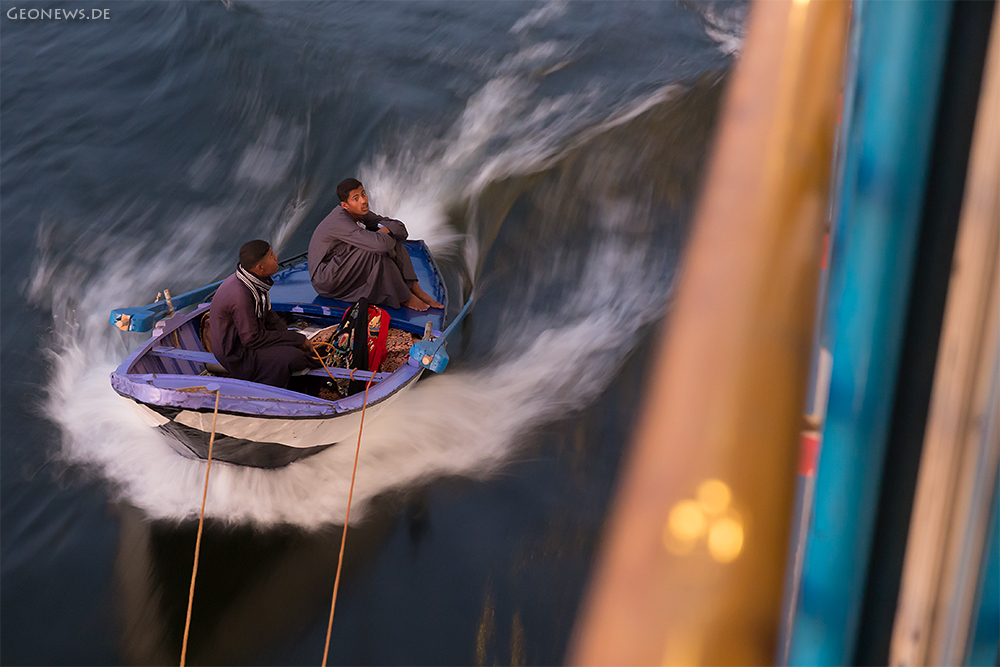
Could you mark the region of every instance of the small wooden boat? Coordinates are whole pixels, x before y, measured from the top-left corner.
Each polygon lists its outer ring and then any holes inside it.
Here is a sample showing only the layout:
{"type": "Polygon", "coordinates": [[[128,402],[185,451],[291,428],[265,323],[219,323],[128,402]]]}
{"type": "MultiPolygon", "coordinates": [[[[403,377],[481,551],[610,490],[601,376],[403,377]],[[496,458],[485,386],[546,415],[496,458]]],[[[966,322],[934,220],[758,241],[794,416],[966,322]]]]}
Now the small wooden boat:
{"type": "MultiPolygon", "coordinates": [[[[126,331],[153,331],[151,337],[110,374],[111,385],[149,425],[162,430],[180,454],[206,459],[212,430],[216,387],[220,391],[212,459],[251,467],[278,468],[357,435],[365,397],[362,391],[328,401],[319,397],[322,387],[332,384],[329,375],[372,383],[368,391],[366,418],[375,418],[382,407],[414,383],[426,368],[440,372],[448,360],[443,345],[448,334],[465,314],[472,299],[444,334],[442,330],[449,300],[444,281],[426,245],[421,241],[405,242],[422,288],[446,307],[422,312],[388,308],[391,330],[425,336],[411,348],[405,363],[385,373],[335,368],[311,370],[287,389],[226,377],[214,356],[202,345],[201,326],[211,304],[207,301],[222,281],[148,306],[118,309],[111,313],[111,323],[126,331]],[[191,312],[172,314],[194,304],[191,312]]],[[[318,296],[310,283],[305,254],[283,262],[270,291],[272,309],[292,327],[316,329],[338,324],[350,304],[318,296]]]]}

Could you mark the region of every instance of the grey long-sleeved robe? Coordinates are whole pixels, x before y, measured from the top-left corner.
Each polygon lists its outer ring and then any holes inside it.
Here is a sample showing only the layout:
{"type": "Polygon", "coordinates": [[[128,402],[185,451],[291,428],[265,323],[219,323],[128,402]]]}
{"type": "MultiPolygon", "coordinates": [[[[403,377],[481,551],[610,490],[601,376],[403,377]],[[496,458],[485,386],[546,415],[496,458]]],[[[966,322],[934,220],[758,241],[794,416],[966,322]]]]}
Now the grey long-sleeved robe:
{"type": "Polygon", "coordinates": [[[222,283],[212,299],[210,311],[210,327],[212,352],[222,366],[234,377],[285,388],[292,373],[315,366],[310,355],[299,347],[305,340],[305,336],[297,332],[289,331],[279,316],[269,310],[262,319],[256,316],[254,300],[249,290],[234,273],[222,283]]]}
{"type": "Polygon", "coordinates": [[[308,250],[308,263],[311,282],[320,296],[353,302],[365,296],[370,303],[397,308],[412,295],[410,286],[417,278],[409,256],[402,242],[407,239],[407,230],[402,222],[375,214],[370,211],[358,223],[339,205],[317,227],[312,236],[308,250]],[[389,229],[390,234],[376,231],[379,224],[389,229]]]}

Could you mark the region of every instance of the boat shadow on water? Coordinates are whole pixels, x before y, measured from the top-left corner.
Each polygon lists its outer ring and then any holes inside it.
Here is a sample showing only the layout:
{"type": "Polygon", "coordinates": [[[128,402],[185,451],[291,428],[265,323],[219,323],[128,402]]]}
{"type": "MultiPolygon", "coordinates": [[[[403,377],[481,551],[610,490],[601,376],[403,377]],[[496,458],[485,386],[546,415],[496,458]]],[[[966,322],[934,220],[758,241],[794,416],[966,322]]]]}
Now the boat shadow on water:
{"type": "MultiPolygon", "coordinates": [[[[318,624],[326,625],[343,529],[335,525],[316,532],[287,526],[267,530],[208,519],[205,523],[188,642],[189,664],[248,664],[314,634],[318,624]]],[[[120,656],[126,664],[172,664],[179,659],[183,637],[198,521],[173,522],[149,520],[141,511],[123,502],[112,507],[120,519],[120,532],[114,567],[120,656]]],[[[349,595],[352,580],[363,575],[367,563],[371,563],[399,521],[408,521],[411,540],[419,541],[423,502],[419,495],[405,500],[387,496],[374,502],[363,523],[349,527],[340,590],[349,595]]],[[[317,663],[322,653],[323,645],[315,646],[317,663]]]]}

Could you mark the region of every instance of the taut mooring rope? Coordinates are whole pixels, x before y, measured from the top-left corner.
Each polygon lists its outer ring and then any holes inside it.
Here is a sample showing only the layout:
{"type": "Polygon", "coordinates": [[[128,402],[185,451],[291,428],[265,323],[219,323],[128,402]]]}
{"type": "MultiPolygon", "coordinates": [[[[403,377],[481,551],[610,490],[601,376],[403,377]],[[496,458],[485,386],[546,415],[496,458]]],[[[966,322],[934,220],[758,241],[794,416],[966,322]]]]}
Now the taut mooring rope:
{"type": "MultiPolygon", "coordinates": [[[[345,519],[343,527],[342,538],[332,598],[330,614],[323,657],[322,666],[326,667],[331,636],[334,614],[343,562],[346,542],[346,534],[348,526],[352,501],[363,429],[365,411],[367,404],[369,388],[375,378],[373,373],[366,384],[359,429],[359,435],[356,450],[345,519]]],[[[353,377],[353,370],[351,376],[353,377]]]]}
{"type": "Polygon", "coordinates": [[[216,426],[221,389],[216,386],[215,393],[215,403],[211,435],[209,444],[204,488],[195,548],[194,559],[183,639],[180,667],[185,667],[186,655],[196,578],[198,566],[204,519],[204,513],[207,496],[208,483],[212,457],[212,453],[216,431],[216,426]]]}

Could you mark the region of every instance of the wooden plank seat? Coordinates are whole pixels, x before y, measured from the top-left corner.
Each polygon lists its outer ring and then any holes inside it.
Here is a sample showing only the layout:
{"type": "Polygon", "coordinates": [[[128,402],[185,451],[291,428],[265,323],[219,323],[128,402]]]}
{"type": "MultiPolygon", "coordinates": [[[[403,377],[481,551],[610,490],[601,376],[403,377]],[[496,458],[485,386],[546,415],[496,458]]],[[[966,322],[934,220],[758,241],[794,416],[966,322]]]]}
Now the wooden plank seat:
{"type": "MultiPolygon", "coordinates": [[[[184,360],[221,368],[213,354],[207,352],[181,349],[170,346],[154,346],[149,353],[158,357],[184,360]]],[[[330,374],[335,378],[341,378],[348,379],[352,377],[351,370],[337,367],[329,367],[330,374]]],[[[374,375],[370,371],[354,370],[352,379],[366,381],[374,375]]],[[[324,368],[310,370],[304,374],[324,377],[328,377],[327,372],[324,368]]],[[[374,377],[374,382],[380,382],[392,374],[387,372],[375,372],[374,377]]]]}

